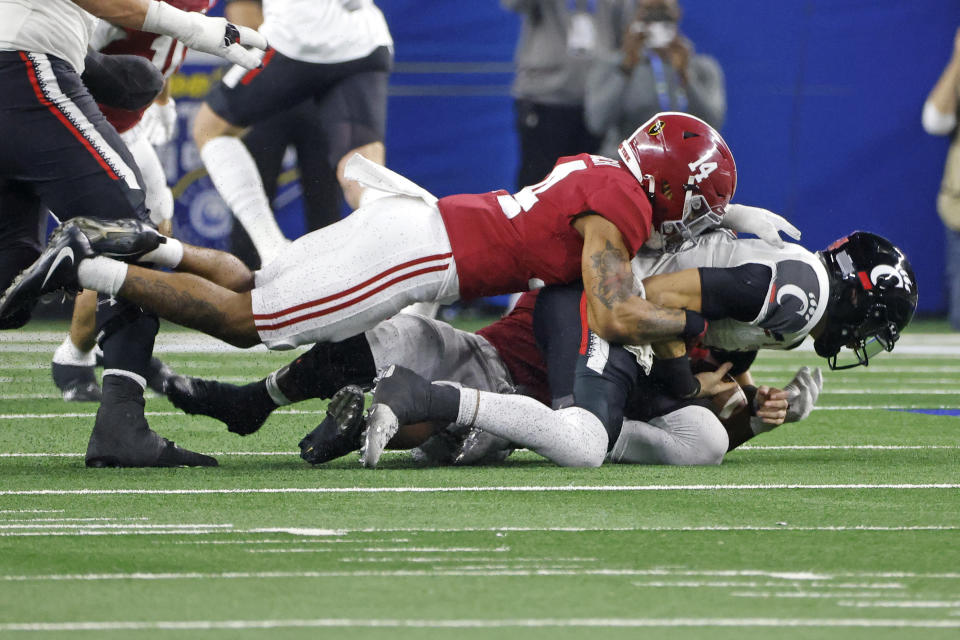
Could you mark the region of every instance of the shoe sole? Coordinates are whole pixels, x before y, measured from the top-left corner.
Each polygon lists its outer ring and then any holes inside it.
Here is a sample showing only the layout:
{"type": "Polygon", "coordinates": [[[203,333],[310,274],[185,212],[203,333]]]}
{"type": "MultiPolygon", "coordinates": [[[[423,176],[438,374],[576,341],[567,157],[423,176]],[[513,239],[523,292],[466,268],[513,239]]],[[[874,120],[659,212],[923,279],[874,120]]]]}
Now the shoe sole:
{"type": "Polygon", "coordinates": [[[121,260],[133,260],[156,248],[160,244],[167,240],[158,234],[154,236],[145,231],[145,225],[137,221],[129,220],[105,220],[79,217],[71,220],[72,224],[79,229],[87,238],[91,245],[98,254],[121,260]]]}
{"type": "Polygon", "coordinates": [[[360,386],[350,385],[339,390],[332,398],[327,409],[327,415],[331,416],[336,423],[340,433],[346,433],[360,426],[364,405],[364,394],[360,386]]]}
{"type": "Polygon", "coordinates": [[[376,468],[388,441],[399,431],[399,422],[397,417],[387,405],[381,404],[373,405],[367,418],[367,428],[364,435],[364,443],[361,449],[360,461],[362,466],[366,468],[376,468]]]}

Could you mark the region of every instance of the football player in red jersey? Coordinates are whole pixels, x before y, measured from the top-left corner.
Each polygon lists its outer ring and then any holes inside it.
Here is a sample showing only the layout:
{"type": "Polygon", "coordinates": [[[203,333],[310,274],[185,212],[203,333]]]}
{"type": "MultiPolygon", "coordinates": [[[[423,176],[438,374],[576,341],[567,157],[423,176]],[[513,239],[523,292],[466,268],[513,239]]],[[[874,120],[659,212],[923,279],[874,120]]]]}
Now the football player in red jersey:
{"type": "Polygon", "coordinates": [[[168,319],[243,348],[262,343],[275,350],[317,342],[342,340],[366,330],[415,301],[445,302],[525,289],[535,279],[551,285],[584,280],[589,324],[601,338],[620,344],[642,344],[670,338],[700,335],[706,323],[696,312],[659,308],[632,293],[631,256],[652,237],[666,249],[680,248],[702,230],[719,224],[737,184],[733,155],[719,134],[704,122],[683,113],[656,114],[620,146],[621,161],[584,154],[560,159],[547,178],[514,194],[504,191],[436,198],[395,173],[355,155],[349,168],[352,178],[387,193],[340,222],[297,239],[282,256],[254,275],[229,255],[185,245],[138,226],[100,228],[98,221],[88,219],[62,228],[43,255],[7,290],[0,303],[2,317],[50,290],[81,287],[124,296],[168,319]],[[123,256],[173,268],[186,273],[165,273],[110,259],[112,245],[95,240],[105,233],[125,237],[123,256]],[[68,249],[76,260],[58,260],[68,249]]]}
{"type": "MultiPolygon", "coordinates": [[[[177,114],[174,100],[169,95],[168,78],[180,68],[187,50],[184,44],[170,36],[115,26],[100,19],[90,42],[90,48],[105,55],[138,56],[149,60],[165,79],[164,89],[154,102],[135,109],[121,108],[98,100],[98,107],[126,144],[141,171],[145,201],[151,220],[165,234],[171,234],[174,203],[163,168],[154,147],[169,142],[175,131],[177,114]]],[[[69,333],[55,352],[50,365],[53,379],[66,401],[100,401],[101,393],[95,374],[95,334],[96,292],[88,291],[76,297],[69,333]]],[[[184,11],[206,13],[217,0],[166,0],[168,4],[184,11]]],[[[149,386],[159,392],[163,364],[152,357],[146,378],[149,386]]]]}

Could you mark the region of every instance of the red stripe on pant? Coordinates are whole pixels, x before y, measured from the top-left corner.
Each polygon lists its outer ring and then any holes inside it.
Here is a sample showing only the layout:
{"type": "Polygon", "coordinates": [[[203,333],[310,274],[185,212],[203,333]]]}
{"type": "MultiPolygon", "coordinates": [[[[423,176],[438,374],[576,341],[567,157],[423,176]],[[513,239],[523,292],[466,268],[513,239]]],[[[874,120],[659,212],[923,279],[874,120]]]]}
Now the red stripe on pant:
{"type": "Polygon", "coordinates": [[[269,63],[276,52],[274,48],[268,48],[261,62],[261,66],[247,72],[241,79],[241,84],[245,85],[249,85],[252,81],[269,63]]]}
{"type": "Polygon", "coordinates": [[[270,325],[265,325],[255,324],[255,328],[259,331],[275,330],[298,323],[322,316],[330,314],[360,302],[381,291],[399,282],[424,274],[446,270],[449,265],[445,264],[431,267],[430,267],[411,272],[386,282],[358,297],[329,308],[292,319],[270,325]]]}
{"type": "MultiPolygon", "coordinates": [[[[254,320],[271,320],[295,312],[324,304],[358,291],[380,279],[405,268],[436,260],[445,260],[452,257],[452,253],[447,253],[428,256],[409,261],[395,266],[376,275],[369,279],[350,288],[323,298],[299,304],[276,312],[265,314],[254,314],[254,320]]],[[[449,265],[445,264],[433,271],[446,269],[449,265]]]]}
{"type": "Polygon", "coordinates": [[[587,308],[587,300],[585,292],[581,294],[580,305],[581,338],[579,354],[586,355],[589,344],[589,332],[587,308]]]}
{"type": "Polygon", "coordinates": [[[33,62],[24,52],[19,52],[21,59],[25,62],[30,83],[39,102],[47,108],[83,145],[113,180],[119,180],[119,177],[94,147],[63,113],[45,96],[40,85],[33,62]]]}

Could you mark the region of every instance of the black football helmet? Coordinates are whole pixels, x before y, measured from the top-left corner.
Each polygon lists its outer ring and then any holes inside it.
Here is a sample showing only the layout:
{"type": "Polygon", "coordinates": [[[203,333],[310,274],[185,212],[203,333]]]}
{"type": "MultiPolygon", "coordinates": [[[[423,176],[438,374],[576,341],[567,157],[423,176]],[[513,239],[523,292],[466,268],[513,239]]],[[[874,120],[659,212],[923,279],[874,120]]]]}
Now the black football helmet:
{"type": "Polygon", "coordinates": [[[917,282],[911,266],[903,252],[883,237],[867,232],[857,231],[838,240],[818,254],[826,266],[830,282],[830,291],[824,328],[814,344],[817,354],[826,358],[831,369],[846,369],[869,363],[870,358],[884,351],[892,351],[902,331],[912,319],[918,302],[917,282]],[[843,347],[849,348],[857,361],[838,365],[838,355],[843,347]]]}

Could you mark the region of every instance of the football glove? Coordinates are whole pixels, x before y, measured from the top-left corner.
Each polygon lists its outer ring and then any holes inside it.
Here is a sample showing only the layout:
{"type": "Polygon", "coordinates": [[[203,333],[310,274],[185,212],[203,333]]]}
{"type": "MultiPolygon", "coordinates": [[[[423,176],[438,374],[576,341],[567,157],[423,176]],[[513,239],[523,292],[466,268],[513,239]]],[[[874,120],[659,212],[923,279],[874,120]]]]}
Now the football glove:
{"type": "Polygon", "coordinates": [[[793,380],[783,388],[791,394],[784,423],[797,422],[806,418],[813,409],[823,386],[822,370],[818,367],[811,369],[804,365],[798,371],[793,380]]]}
{"type": "Polygon", "coordinates": [[[165,104],[153,103],[144,113],[138,125],[141,133],[152,146],[161,146],[171,141],[177,131],[177,114],[175,102],[171,97],[165,104]]]}
{"type": "Polygon", "coordinates": [[[768,210],[762,208],[730,203],[726,208],[721,220],[721,226],[739,233],[747,233],[755,235],[774,247],[781,248],[786,245],[780,235],[781,231],[795,240],[800,240],[801,232],[783,217],[768,210]]]}
{"type": "Polygon", "coordinates": [[[265,50],[268,45],[266,38],[254,30],[247,27],[235,25],[220,17],[211,17],[195,12],[186,12],[158,0],[150,0],[149,7],[142,27],[142,31],[168,35],[178,40],[191,49],[219,56],[248,69],[253,69],[260,66],[261,57],[243,47],[250,46],[256,49],[265,50]]]}

